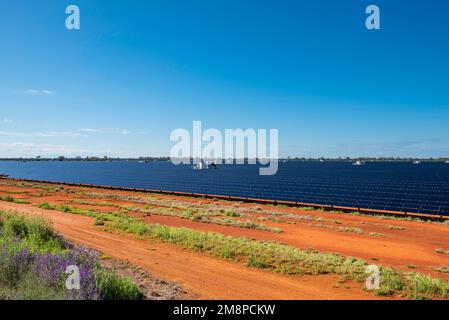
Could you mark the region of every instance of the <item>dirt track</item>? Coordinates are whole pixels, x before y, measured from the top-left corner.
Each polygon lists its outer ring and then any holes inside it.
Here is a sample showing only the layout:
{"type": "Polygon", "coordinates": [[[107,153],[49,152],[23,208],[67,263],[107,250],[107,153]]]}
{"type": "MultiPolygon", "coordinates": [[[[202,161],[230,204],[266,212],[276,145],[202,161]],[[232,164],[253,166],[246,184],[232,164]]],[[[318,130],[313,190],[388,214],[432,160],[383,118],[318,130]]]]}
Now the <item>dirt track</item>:
{"type": "Polygon", "coordinates": [[[373,217],[363,217],[343,216],[339,214],[324,213],[323,215],[331,219],[338,219],[343,225],[363,228],[365,234],[359,234],[340,232],[320,226],[300,225],[282,225],[283,233],[278,234],[255,230],[233,228],[208,224],[201,224],[174,217],[164,217],[156,216],[146,217],[145,221],[149,223],[158,223],[171,226],[182,226],[207,231],[217,232],[232,236],[243,236],[260,240],[269,240],[281,242],[301,248],[313,248],[321,251],[338,253],[348,256],[352,256],[394,267],[401,270],[410,271],[407,265],[413,265],[417,271],[439,277],[448,278],[448,276],[434,271],[436,267],[449,264],[449,255],[436,254],[435,249],[449,247],[449,227],[433,224],[424,224],[419,222],[399,221],[383,221],[373,217]],[[385,234],[384,237],[369,236],[370,231],[385,234]],[[387,226],[394,226],[405,229],[397,230],[390,230],[387,226]],[[366,223],[363,226],[360,222],[366,223]]]}
{"type": "Polygon", "coordinates": [[[374,299],[374,296],[361,290],[361,284],[355,286],[351,283],[351,288],[332,288],[337,278],[332,276],[306,277],[297,277],[283,276],[253,269],[229,262],[186,251],[172,245],[133,239],[127,236],[108,233],[101,231],[94,227],[92,218],[40,209],[29,205],[22,205],[0,202],[0,210],[13,211],[20,213],[41,216],[51,220],[56,231],[62,234],[72,242],[83,244],[98,250],[109,256],[119,259],[125,260],[161,277],[169,280],[178,282],[183,288],[199,295],[200,299],[374,299]]]}

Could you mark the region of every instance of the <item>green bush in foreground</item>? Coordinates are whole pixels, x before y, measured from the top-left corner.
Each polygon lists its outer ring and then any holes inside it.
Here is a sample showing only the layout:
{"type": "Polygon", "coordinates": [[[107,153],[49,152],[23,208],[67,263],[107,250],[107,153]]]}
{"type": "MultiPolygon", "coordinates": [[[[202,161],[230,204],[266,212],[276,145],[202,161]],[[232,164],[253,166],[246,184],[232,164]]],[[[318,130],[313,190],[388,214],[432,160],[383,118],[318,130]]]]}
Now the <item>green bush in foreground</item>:
{"type": "Polygon", "coordinates": [[[50,223],[42,219],[30,218],[20,215],[0,213],[0,244],[8,244],[17,248],[27,248],[33,251],[56,253],[62,252],[65,249],[66,245],[59,236],[53,233],[50,223]]]}
{"type": "Polygon", "coordinates": [[[107,300],[140,300],[143,298],[142,294],[136,286],[132,281],[126,278],[120,278],[116,276],[110,272],[103,269],[99,269],[95,274],[97,291],[98,289],[102,294],[102,299],[107,300]]]}
{"type": "Polygon", "coordinates": [[[117,300],[142,299],[143,297],[139,290],[133,282],[127,279],[118,277],[115,273],[102,268],[98,257],[90,251],[81,247],[72,247],[53,232],[49,223],[42,219],[26,217],[14,214],[6,214],[0,211],[0,299],[17,300],[59,300],[64,299],[89,300],[96,299],[117,300]],[[65,272],[68,265],[79,266],[81,278],[81,290],[69,290],[64,286],[67,276],[65,272]]]}

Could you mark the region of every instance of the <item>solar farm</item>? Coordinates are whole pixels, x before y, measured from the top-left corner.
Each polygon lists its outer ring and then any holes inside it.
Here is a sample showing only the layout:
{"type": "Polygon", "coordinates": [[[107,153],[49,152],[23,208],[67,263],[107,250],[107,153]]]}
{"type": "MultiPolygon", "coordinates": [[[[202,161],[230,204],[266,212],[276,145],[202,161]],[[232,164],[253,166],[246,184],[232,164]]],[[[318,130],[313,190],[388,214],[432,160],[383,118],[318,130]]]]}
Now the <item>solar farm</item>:
{"type": "Polygon", "coordinates": [[[44,162],[25,163],[7,162],[2,164],[2,170],[14,177],[19,178],[136,188],[140,188],[259,199],[276,200],[366,209],[383,210],[449,216],[449,165],[442,163],[424,163],[416,166],[408,162],[392,163],[372,162],[360,167],[353,166],[347,162],[327,162],[329,163],[291,161],[286,163],[281,163],[278,173],[273,176],[260,176],[256,165],[221,165],[218,170],[194,170],[188,165],[175,166],[168,162],[157,162],[141,164],[134,162],[101,162],[97,163],[75,162],[48,163],[44,162]]]}

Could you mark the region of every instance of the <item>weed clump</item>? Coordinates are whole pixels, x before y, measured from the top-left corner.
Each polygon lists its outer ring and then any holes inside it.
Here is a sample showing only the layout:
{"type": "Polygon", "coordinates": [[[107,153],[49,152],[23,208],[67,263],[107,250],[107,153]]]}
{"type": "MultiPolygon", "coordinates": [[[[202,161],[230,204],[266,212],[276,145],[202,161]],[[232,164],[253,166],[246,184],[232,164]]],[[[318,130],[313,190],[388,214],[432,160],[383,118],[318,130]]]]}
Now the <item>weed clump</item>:
{"type": "Polygon", "coordinates": [[[120,278],[113,272],[102,268],[99,258],[96,254],[82,247],[72,246],[54,233],[49,222],[42,219],[31,218],[15,214],[0,212],[0,299],[15,300],[60,300],[64,299],[73,300],[87,300],[142,299],[143,297],[136,285],[126,278],[120,278]],[[82,278],[80,290],[68,290],[65,284],[67,278],[66,269],[72,265],[78,267],[82,278]]]}

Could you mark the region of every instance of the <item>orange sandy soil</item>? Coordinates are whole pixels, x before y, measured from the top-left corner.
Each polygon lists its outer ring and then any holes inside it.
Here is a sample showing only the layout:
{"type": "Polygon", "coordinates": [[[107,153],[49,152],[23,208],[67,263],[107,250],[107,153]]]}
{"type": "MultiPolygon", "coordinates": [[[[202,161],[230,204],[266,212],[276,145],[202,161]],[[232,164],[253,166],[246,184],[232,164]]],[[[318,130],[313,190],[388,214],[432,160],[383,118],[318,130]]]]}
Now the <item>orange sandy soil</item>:
{"type": "Polygon", "coordinates": [[[433,223],[384,219],[379,217],[363,216],[288,208],[265,205],[212,200],[195,198],[88,188],[49,185],[22,183],[22,187],[15,182],[3,180],[0,186],[0,196],[10,196],[30,202],[30,204],[14,204],[0,201],[0,210],[15,210],[25,213],[41,215],[52,220],[56,230],[73,241],[87,245],[117,259],[125,259],[160,277],[177,282],[185,289],[197,294],[200,298],[223,299],[373,299],[378,297],[362,290],[362,284],[351,282],[340,284],[339,289],[333,286],[338,280],[338,276],[286,276],[246,267],[232,262],[181,249],[173,245],[145,240],[139,240],[123,235],[108,233],[93,225],[93,218],[54,211],[44,210],[35,207],[40,203],[63,204],[104,213],[118,211],[120,206],[129,205],[142,209],[148,196],[153,201],[145,208],[159,207],[153,202],[196,207],[245,213],[240,217],[228,218],[241,221],[250,221],[282,229],[282,233],[200,222],[183,218],[145,213],[130,210],[126,213],[141,218],[148,223],[157,223],[170,226],[182,226],[197,230],[217,232],[232,236],[281,242],[303,249],[310,248],[325,252],[333,252],[364,259],[372,263],[407,271],[415,271],[436,277],[448,279],[448,275],[435,271],[437,267],[449,265],[449,255],[435,253],[436,248],[449,249],[449,225],[433,223]],[[277,216],[281,221],[258,220],[261,217],[272,217],[271,214],[280,212],[290,214],[294,218],[277,216]],[[360,228],[364,234],[343,232],[337,228],[360,228]],[[373,232],[384,235],[380,237],[372,235],[373,232]],[[79,204],[80,200],[90,204],[79,204]],[[144,201],[134,201],[141,197],[144,201]],[[410,264],[416,267],[410,270],[410,264]]]}

